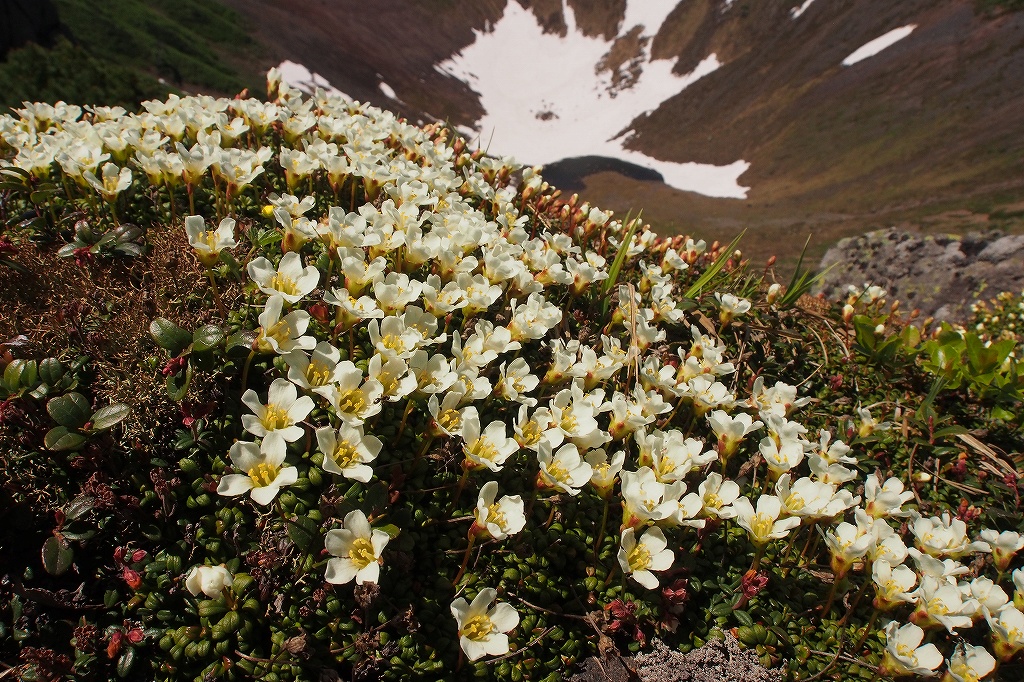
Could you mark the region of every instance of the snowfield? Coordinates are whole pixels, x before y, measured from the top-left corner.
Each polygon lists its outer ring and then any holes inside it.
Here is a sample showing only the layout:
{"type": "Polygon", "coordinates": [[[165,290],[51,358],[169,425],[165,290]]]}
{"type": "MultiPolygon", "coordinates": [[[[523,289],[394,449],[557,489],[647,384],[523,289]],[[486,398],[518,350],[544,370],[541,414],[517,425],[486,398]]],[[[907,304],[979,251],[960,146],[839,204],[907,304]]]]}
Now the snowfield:
{"type": "Polygon", "coordinates": [[[745,198],[749,188],[740,186],[738,179],[750,166],[742,159],[726,166],[662,161],[625,147],[631,136],[632,123],[722,65],[712,53],[684,76],[673,73],[674,62],[650,58],[650,42],[676,4],[675,0],[630,0],[618,33],[621,37],[640,24],[645,41],[637,56],[614,69],[599,67],[612,45],[601,37],[587,37],[577,29],[573,10],[562,3],[568,29],[566,37],[544,32],[533,14],[513,1],[507,4],[503,17],[487,31],[477,31],[474,43],[435,68],[468,83],[478,95],[486,113],[470,132],[490,154],[512,156],[527,164],[544,164],[578,156],[599,155],[622,160],[658,171],[671,187],[716,197],[745,198]]]}

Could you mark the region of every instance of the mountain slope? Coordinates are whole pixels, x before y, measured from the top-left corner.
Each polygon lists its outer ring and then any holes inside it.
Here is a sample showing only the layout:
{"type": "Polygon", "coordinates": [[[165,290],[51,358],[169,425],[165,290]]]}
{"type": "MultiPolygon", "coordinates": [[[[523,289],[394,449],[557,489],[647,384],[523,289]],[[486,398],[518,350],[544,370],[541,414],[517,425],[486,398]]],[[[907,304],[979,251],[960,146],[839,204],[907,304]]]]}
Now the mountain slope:
{"type": "MultiPolygon", "coordinates": [[[[755,252],[802,244],[805,232],[815,231],[820,243],[877,226],[938,215],[941,229],[957,229],[958,222],[941,219],[952,208],[988,215],[1024,199],[1024,57],[1024,13],[966,0],[862,0],[856,3],[822,0],[769,3],[746,0],[690,0],[669,5],[658,26],[632,30],[625,24],[666,3],[655,0],[428,0],[414,3],[378,0],[370,11],[358,0],[226,0],[255,25],[258,38],[272,48],[266,67],[285,59],[304,64],[353,97],[391,108],[414,120],[445,119],[463,127],[478,125],[490,112],[469,75],[437,68],[492,37],[495,25],[520,5],[533,13],[537,34],[602,40],[608,43],[599,78],[624,92],[653,68],[668,64],[677,76],[691,72],[714,55],[717,67],[673,93],[631,123],[621,146],[662,162],[726,165],[745,161],[751,165],[735,182],[748,189],[745,201],[711,200],[656,183],[607,172],[585,175],[568,184],[599,204],[622,210],[647,207],[646,217],[663,231],[696,230],[721,238],[747,225],[758,235],[747,239],[755,252]],[[866,43],[894,29],[914,24],[913,33],[872,57],[847,67],[842,60],[866,43]]],[[[535,56],[511,46],[489,56],[495,72],[514,73],[535,56]]],[[[530,65],[526,74],[539,77],[568,68],[564,59],[554,58],[544,66],[530,65]]],[[[487,147],[490,131],[481,125],[481,145],[487,147]]],[[[537,118],[548,115],[537,102],[537,118]]]]}

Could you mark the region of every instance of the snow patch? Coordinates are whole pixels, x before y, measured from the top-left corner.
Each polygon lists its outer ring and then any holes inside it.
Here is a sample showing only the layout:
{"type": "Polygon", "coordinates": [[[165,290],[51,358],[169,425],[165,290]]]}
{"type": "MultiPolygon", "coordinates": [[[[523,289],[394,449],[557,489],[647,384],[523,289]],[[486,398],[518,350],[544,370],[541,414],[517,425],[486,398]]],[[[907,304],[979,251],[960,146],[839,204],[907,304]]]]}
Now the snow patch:
{"type": "MultiPolygon", "coordinates": [[[[486,113],[476,124],[472,134],[490,154],[511,155],[529,164],[545,164],[568,158],[596,155],[619,159],[658,171],[671,187],[715,197],[745,198],[749,188],[740,186],[737,179],[750,167],[743,159],[725,166],[661,161],[624,147],[632,135],[633,122],[722,65],[714,54],[707,56],[689,74],[675,75],[672,61],[651,59],[649,39],[636,58],[618,70],[631,70],[628,84],[615,83],[611,71],[597,69],[612,45],[601,38],[588,37],[577,31],[574,12],[562,2],[567,29],[566,37],[544,32],[533,14],[515,2],[509,2],[501,19],[484,31],[477,31],[474,43],[434,68],[463,81],[475,90],[486,113]]],[[[619,35],[627,34],[635,25],[644,25],[643,36],[653,36],[676,4],[671,0],[629,0],[619,35]]]]}
{"type": "Polygon", "coordinates": [[[317,73],[312,72],[302,64],[286,60],[277,66],[282,82],[308,94],[313,93],[318,87],[323,89],[330,94],[338,94],[350,100],[354,99],[334,87],[323,77],[317,73]]]}
{"type": "Polygon", "coordinates": [[[842,66],[850,66],[877,54],[908,36],[915,30],[916,26],[914,23],[888,32],[869,42],[859,48],[842,61],[842,66]]]}
{"type": "Polygon", "coordinates": [[[810,6],[815,0],[805,0],[801,6],[797,7],[791,9],[791,18],[796,19],[802,15],[810,6]]]}
{"type": "Polygon", "coordinates": [[[655,36],[667,17],[677,5],[678,0],[628,0],[626,8],[624,18],[619,27],[619,35],[624,35],[637,25],[642,25],[645,29],[641,34],[645,36],[655,36]]]}

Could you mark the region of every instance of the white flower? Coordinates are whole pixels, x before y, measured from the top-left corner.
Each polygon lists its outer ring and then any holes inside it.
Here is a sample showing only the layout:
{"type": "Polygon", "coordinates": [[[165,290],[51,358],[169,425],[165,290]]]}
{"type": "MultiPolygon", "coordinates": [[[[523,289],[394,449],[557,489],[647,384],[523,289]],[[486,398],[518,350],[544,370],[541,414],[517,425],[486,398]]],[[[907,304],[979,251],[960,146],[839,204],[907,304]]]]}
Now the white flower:
{"type": "Polygon", "coordinates": [[[948,674],[953,682],[977,682],[995,670],[996,660],[983,646],[974,646],[961,641],[957,646],[949,661],[948,674]]]}
{"type": "Polygon", "coordinates": [[[375,353],[370,359],[367,370],[368,378],[375,380],[380,383],[384,391],[383,395],[390,403],[402,399],[417,389],[417,382],[405,361],[398,358],[385,359],[381,354],[375,353]]]}
{"type": "Polygon", "coordinates": [[[832,530],[825,533],[825,540],[831,554],[831,565],[833,572],[837,579],[844,577],[854,562],[864,556],[874,543],[874,539],[868,528],[846,522],[841,522],[832,530]]]}
{"type": "Polygon", "coordinates": [[[760,440],[759,450],[764,458],[773,478],[775,478],[799,465],[804,459],[804,443],[794,439],[785,439],[778,443],[772,437],[767,437],[760,440]]]}
{"type": "Polygon", "coordinates": [[[918,546],[922,550],[935,557],[946,557],[957,558],[973,552],[990,552],[990,545],[986,542],[970,542],[967,536],[967,527],[965,522],[959,518],[953,517],[947,512],[940,517],[923,517],[915,512],[911,514],[911,528],[918,546]]]}
{"type": "Polygon", "coordinates": [[[795,517],[779,519],[781,512],[781,503],[777,496],[771,495],[761,495],[757,501],[756,512],[748,497],[738,497],[733,504],[736,511],[736,522],[748,532],[751,542],[756,545],[762,545],[774,539],[780,539],[784,537],[794,528],[800,525],[800,519],[795,517]]]}
{"type": "Polygon", "coordinates": [[[530,372],[530,367],[524,358],[517,358],[510,363],[503,363],[500,367],[500,377],[495,390],[500,391],[502,396],[507,400],[518,402],[531,407],[537,405],[537,399],[524,395],[533,391],[539,384],[539,378],[530,372]]]}
{"type": "Polygon", "coordinates": [[[506,633],[516,628],[519,623],[519,614],[507,603],[497,603],[493,608],[489,608],[498,593],[492,588],[483,588],[470,603],[460,596],[451,603],[451,613],[457,622],[461,648],[471,662],[487,655],[499,656],[509,652],[509,641],[506,633]]]}
{"type": "Polygon", "coordinates": [[[557,307],[549,302],[540,294],[534,293],[529,296],[526,303],[517,306],[515,299],[511,301],[512,320],[509,326],[514,341],[523,341],[529,339],[542,339],[548,331],[558,325],[562,318],[562,311],[557,307]]]}
{"type": "Polygon", "coordinates": [[[943,663],[944,658],[935,645],[930,643],[921,645],[925,632],[914,623],[908,623],[900,627],[896,621],[891,621],[884,629],[886,637],[886,651],[884,659],[879,669],[880,674],[892,676],[916,675],[924,677],[932,677],[936,675],[936,669],[943,663]]]}
{"type": "Polygon", "coordinates": [[[424,339],[423,335],[413,327],[407,326],[403,318],[396,316],[387,316],[378,322],[375,318],[370,321],[367,328],[371,342],[376,350],[387,359],[397,358],[408,360],[424,339]]]}
{"type": "Polygon", "coordinates": [[[718,458],[714,451],[704,451],[704,442],[694,438],[685,438],[683,433],[675,429],[665,432],[653,430],[649,436],[644,430],[640,429],[633,434],[639,450],[638,463],[642,466],[648,466],[653,469],[659,481],[669,483],[684,479],[692,470],[702,467],[718,458]]]}
{"type": "Polygon", "coordinates": [[[998,571],[1006,571],[1014,555],[1024,547],[1024,538],[1019,533],[1012,531],[999,532],[991,529],[983,529],[980,534],[981,540],[989,544],[993,555],[993,559],[998,571]]]}
{"type": "Polygon", "coordinates": [[[276,270],[268,259],[261,257],[250,262],[247,267],[250,278],[258,284],[261,291],[270,296],[279,295],[289,303],[294,304],[314,290],[320,280],[320,273],[315,266],[303,267],[300,255],[296,251],[284,254],[276,270]]]}
{"type": "Polygon", "coordinates": [[[634,472],[626,471],[621,472],[621,494],[623,501],[623,527],[634,527],[664,521],[677,512],[679,508],[679,498],[685,491],[685,484],[679,481],[667,485],[658,481],[654,471],[648,467],[643,467],[634,472]]]}
{"type": "Polygon", "coordinates": [[[196,252],[197,257],[205,267],[210,268],[217,263],[221,251],[234,248],[238,245],[234,237],[235,220],[231,218],[223,218],[216,230],[207,231],[205,221],[201,216],[188,216],[185,221],[185,228],[190,245],[196,252]]]}
{"type": "Polygon", "coordinates": [[[919,587],[912,594],[915,598],[915,609],[910,617],[911,621],[925,628],[934,627],[944,627],[953,635],[956,628],[969,627],[973,624],[971,616],[979,609],[978,601],[972,599],[965,601],[959,588],[947,582],[941,581],[931,576],[926,575],[921,577],[919,587]]]}
{"type": "Polygon", "coordinates": [[[728,325],[736,315],[740,315],[748,312],[751,308],[751,302],[729,293],[722,294],[717,292],[714,295],[719,304],[720,312],[720,320],[723,325],[728,325]]]}
{"type": "Polygon", "coordinates": [[[194,566],[189,572],[185,580],[185,586],[192,595],[197,596],[202,593],[212,600],[221,597],[224,590],[231,587],[233,580],[233,576],[223,563],[217,566],[194,566]]]}
{"type": "Polygon", "coordinates": [[[372,529],[364,513],[358,509],[346,514],[342,524],[343,528],[328,531],[325,538],[325,548],[334,557],[328,561],[325,578],[327,582],[334,584],[346,584],[354,579],[358,585],[378,582],[381,561],[381,553],[390,540],[389,535],[383,531],[372,529]]]}
{"type": "Polygon", "coordinates": [[[284,299],[278,295],[269,297],[264,310],[257,319],[262,325],[253,347],[261,352],[285,354],[294,350],[312,350],[317,342],[313,336],[304,336],[309,324],[310,314],[301,310],[292,311],[282,318],[284,299]]]}
{"type": "Polygon", "coordinates": [[[287,442],[292,442],[302,437],[305,431],[299,424],[312,410],[314,406],[313,400],[308,396],[298,397],[295,385],[285,379],[279,378],[273,381],[268,392],[268,401],[266,405],[260,402],[256,391],[249,389],[242,395],[242,402],[253,411],[255,415],[242,415],[243,428],[259,438],[274,433],[287,442]]]}
{"type": "Polygon", "coordinates": [[[1008,605],[994,616],[987,610],[983,610],[984,615],[990,627],[992,634],[995,654],[1003,661],[1008,661],[1024,647],[1024,614],[1013,605],[1008,605]]]}
{"type": "Polygon", "coordinates": [[[621,450],[617,451],[609,458],[604,449],[595,449],[587,453],[584,458],[592,468],[591,483],[602,498],[608,499],[623,467],[625,459],[625,452],[621,450]]]}
{"type": "Polygon", "coordinates": [[[706,478],[698,487],[697,493],[702,500],[704,514],[708,516],[723,519],[736,518],[737,512],[733,505],[740,495],[740,486],[732,480],[724,480],[720,474],[712,472],[706,478]]]}
{"type": "Polygon", "coordinates": [[[118,169],[115,164],[108,162],[103,166],[100,180],[90,171],[85,171],[82,175],[88,184],[94,188],[107,202],[114,202],[119,194],[130,186],[132,179],[132,171],[126,167],[118,169]]]}
{"type": "Polygon", "coordinates": [[[835,486],[815,481],[807,477],[803,477],[793,482],[790,474],[786,472],[779,477],[775,487],[776,493],[780,500],[784,511],[787,515],[805,518],[817,518],[825,515],[827,508],[832,501],[836,491],[835,486]]]}
{"type": "Polygon", "coordinates": [[[381,400],[384,390],[382,385],[376,379],[368,378],[363,382],[363,372],[352,361],[346,360],[339,363],[335,371],[336,382],[330,386],[332,390],[329,399],[336,413],[347,423],[353,426],[359,426],[368,418],[381,412],[381,400]]]}
{"type": "MultiPolygon", "coordinates": [[[[960,582],[959,588],[964,598],[976,600],[979,606],[992,612],[997,612],[1009,602],[1009,598],[1003,588],[989,578],[982,576],[973,579],[969,582],[960,582]]],[[[982,616],[980,609],[971,614],[975,621],[982,616]]]]}
{"type": "MultiPolygon", "coordinates": [[[[498,486],[496,481],[490,481],[482,485],[474,513],[475,520],[473,526],[481,532],[489,535],[496,540],[502,540],[511,535],[519,533],[525,527],[526,519],[524,512],[524,504],[520,496],[511,496],[505,495],[495,502],[498,486]]],[[[475,532],[471,529],[470,533],[475,532]]]]}
{"type": "Polygon", "coordinates": [[[286,454],[286,443],[281,437],[272,435],[264,438],[261,444],[239,441],[232,445],[229,454],[233,467],[246,473],[224,475],[218,484],[217,493],[226,496],[237,496],[249,492],[254,502],[264,506],[270,504],[276,496],[280,488],[296,483],[298,470],[293,466],[283,467],[286,454]]]}
{"type": "Polygon", "coordinates": [[[319,342],[313,350],[312,359],[300,350],[295,350],[285,355],[284,360],[288,368],[288,380],[300,387],[314,392],[328,399],[331,393],[329,386],[339,381],[341,368],[340,359],[340,351],[326,342],[319,342]]]}
{"type": "Polygon", "coordinates": [[[569,443],[562,445],[553,455],[551,446],[546,442],[542,441],[539,446],[537,457],[539,465],[539,471],[537,477],[537,486],[542,489],[553,488],[574,496],[580,492],[580,488],[588,482],[593,474],[593,468],[589,463],[582,459],[576,445],[569,443]]]}
{"type": "Polygon", "coordinates": [[[865,481],[864,497],[866,502],[865,511],[874,518],[881,518],[889,516],[898,517],[910,515],[902,510],[902,505],[914,497],[913,491],[904,491],[904,485],[898,478],[891,477],[881,484],[880,478],[877,474],[873,473],[868,475],[865,481]]]}
{"type": "Polygon", "coordinates": [[[659,584],[658,578],[650,571],[661,571],[670,568],[674,560],[674,552],[667,548],[667,541],[661,528],[654,527],[647,530],[637,543],[633,528],[626,528],[622,533],[620,547],[617,554],[617,560],[624,574],[630,576],[647,589],[656,589],[659,584]]]}
{"type": "Polygon", "coordinates": [[[362,482],[368,482],[374,473],[368,464],[376,458],[383,446],[381,440],[372,435],[364,435],[362,427],[342,424],[338,431],[329,426],[317,429],[315,433],[320,452],[324,454],[323,469],[328,472],[342,475],[347,478],[362,482]]]}
{"type": "Polygon", "coordinates": [[[381,318],[385,315],[379,307],[375,299],[365,295],[358,298],[350,295],[347,289],[341,288],[330,291],[324,294],[324,301],[338,308],[336,321],[340,326],[339,331],[346,331],[359,321],[364,319],[381,318]]]}
{"type": "Polygon", "coordinates": [[[889,611],[903,603],[913,602],[915,598],[911,593],[917,582],[917,575],[910,567],[903,565],[898,565],[894,567],[886,560],[875,560],[871,565],[873,581],[876,595],[873,603],[874,607],[880,611],[889,611]]]}
{"type": "Polygon", "coordinates": [[[478,412],[474,409],[463,412],[461,435],[464,441],[463,449],[466,457],[464,465],[470,469],[479,469],[486,468],[494,472],[500,471],[508,458],[520,449],[516,440],[507,437],[504,423],[499,420],[492,421],[481,434],[478,412]]]}
{"type": "Polygon", "coordinates": [[[705,417],[718,438],[718,452],[724,461],[735,452],[739,445],[744,439],[746,435],[762,427],[762,422],[753,420],[747,413],[740,413],[734,417],[722,410],[715,410],[705,417]]]}

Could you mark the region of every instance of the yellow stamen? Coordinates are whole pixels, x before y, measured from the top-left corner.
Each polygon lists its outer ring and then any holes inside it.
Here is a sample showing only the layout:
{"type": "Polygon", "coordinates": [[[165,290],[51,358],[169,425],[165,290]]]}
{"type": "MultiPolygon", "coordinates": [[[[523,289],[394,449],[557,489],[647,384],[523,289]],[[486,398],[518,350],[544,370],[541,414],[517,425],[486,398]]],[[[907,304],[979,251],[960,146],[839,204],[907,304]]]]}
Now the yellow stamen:
{"type": "Polygon", "coordinates": [[[470,617],[460,630],[460,635],[474,641],[478,641],[482,640],[495,630],[494,626],[490,619],[485,615],[478,615],[470,617]]]}
{"type": "Polygon", "coordinates": [[[365,538],[358,538],[352,542],[349,552],[349,557],[357,567],[361,569],[377,560],[370,540],[365,538]]]}
{"type": "Polygon", "coordinates": [[[271,466],[266,463],[259,463],[248,471],[248,474],[253,483],[254,488],[265,487],[269,485],[276,479],[278,471],[277,468],[271,466]]]}

